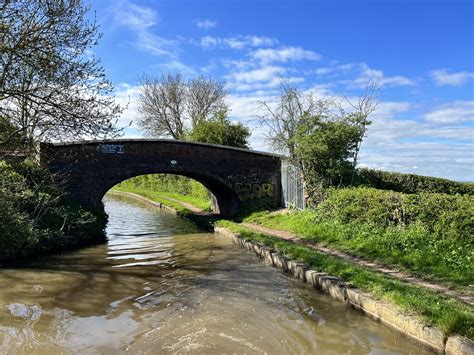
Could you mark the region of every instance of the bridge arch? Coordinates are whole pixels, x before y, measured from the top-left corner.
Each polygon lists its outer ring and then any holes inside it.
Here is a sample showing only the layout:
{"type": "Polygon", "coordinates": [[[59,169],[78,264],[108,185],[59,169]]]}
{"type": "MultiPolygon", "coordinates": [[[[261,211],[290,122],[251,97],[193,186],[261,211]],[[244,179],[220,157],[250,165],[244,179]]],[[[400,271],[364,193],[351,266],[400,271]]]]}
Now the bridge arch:
{"type": "Polygon", "coordinates": [[[214,209],[223,216],[234,216],[242,206],[249,205],[264,200],[274,207],[279,206],[281,201],[281,161],[279,156],[247,150],[216,145],[165,140],[125,140],[88,141],[59,144],[45,143],[41,145],[40,154],[41,163],[58,176],[58,182],[73,199],[82,204],[93,207],[102,207],[102,198],[107,191],[118,183],[135,176],[160,173],[182,175],[199,181],[213,194],[214,209]]]}

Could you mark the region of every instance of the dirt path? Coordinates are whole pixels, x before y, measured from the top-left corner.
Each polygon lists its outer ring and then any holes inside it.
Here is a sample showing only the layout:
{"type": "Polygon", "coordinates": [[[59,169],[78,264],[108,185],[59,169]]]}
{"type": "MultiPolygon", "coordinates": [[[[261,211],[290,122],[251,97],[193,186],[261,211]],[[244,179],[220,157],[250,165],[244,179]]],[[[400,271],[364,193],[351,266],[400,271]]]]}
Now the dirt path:
{"type": "Polygon", "coordinates": [[[474,306],[474,296],[471,292],[470,294],[451,289],[444,285],[431,281],[427,281],[406,272],[389,268],[383,265],[373,262],[368,261],[358,257],[330,248],[321,245],[321,244],[309,241],[299,237],[296,235],[286,231],[274,229],[251,223],[242,223],[242,225],[257,232],[259,232],[307,246],[326,254],[338,257],[364,267],[366,267],[395,278],[404,281],[442,293],[446,294],[472,306],[474,306]]]}

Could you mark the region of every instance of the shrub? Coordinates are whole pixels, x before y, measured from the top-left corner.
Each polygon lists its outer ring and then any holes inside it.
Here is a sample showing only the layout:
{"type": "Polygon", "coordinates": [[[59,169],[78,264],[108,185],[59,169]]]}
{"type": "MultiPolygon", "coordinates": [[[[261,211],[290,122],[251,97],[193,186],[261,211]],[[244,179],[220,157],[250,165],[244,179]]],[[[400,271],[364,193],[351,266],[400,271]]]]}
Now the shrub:
{"type": "Polygon", "coordinates": [[[12,259],[42,252],[56,250],[96,240],[103,240],[104,236],[103,230],[105,225],[106,218],[103,211],[90,211],[68,202],[65,196],[56,188],[52,177],[36,163],[32,161],[26,161],[13,166],[0,160],[0,227],[0,259],[12,259]]]}

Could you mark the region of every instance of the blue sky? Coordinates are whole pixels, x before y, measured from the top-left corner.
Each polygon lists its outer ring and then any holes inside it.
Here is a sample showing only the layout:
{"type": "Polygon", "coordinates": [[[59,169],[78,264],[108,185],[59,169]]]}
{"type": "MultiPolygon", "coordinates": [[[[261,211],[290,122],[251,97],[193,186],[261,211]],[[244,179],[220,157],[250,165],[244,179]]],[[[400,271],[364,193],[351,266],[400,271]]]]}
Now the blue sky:
{"type": "Polygon", "coordinates": [[[474,181],[474,97],[473,2],[457,0],[410,0],[332,1],[264,0],[242,1],[230,0],[210,1],[92,0],[92,6],[104,35],[93,51],[102,61],[108,76],[116,86],[116,96],[121,103],[129,102],[129,107],[120,120],[120,124],[133,123],[125,132],[125,137],[143,136],[136,126],[136,99],[138,91],[138,77],[143,74],[160,75],[164,72],[178,72],[190,77],[202,74],[226,81],[231,92],[229,99],[232,120],[244,122],[252,128],[252,149],[269,150],[264,138],[265,130],[258,126],[256,116],[260,113],[257,101],[272,102],[278,94],[280,78],[289,78],[303,90],[321,95],[357,97],[369,79],[377,79],[382,85],[380,102],[361,152],[361,165],[380,169],[444,177],[457,180],[474,181]]]}

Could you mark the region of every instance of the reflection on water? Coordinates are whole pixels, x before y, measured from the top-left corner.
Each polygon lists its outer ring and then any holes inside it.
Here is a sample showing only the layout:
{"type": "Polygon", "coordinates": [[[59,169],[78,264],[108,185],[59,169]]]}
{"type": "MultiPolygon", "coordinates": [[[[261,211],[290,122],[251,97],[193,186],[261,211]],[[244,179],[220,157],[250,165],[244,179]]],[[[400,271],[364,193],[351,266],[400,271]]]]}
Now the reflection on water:
{"type": "Polygon", "coordinates": [[[209,233],[203,233],[194,226],[172,214],[151,209],[132,200],[107,196],[105,204],[109,219],[107,244],[39,259],[15,268],[0,270],[0,353],[31,353],[40,354],[73,353],[113,354],[124,353],[176,354],[185,353],[255,353],[282,354],[286,353],[331,354],[347,353],[360,354],[424,353],[424,349],[382,325],[369,320],[343,305],[262,264],[259,260],[234,246],[225,238],[209,233]]]}

